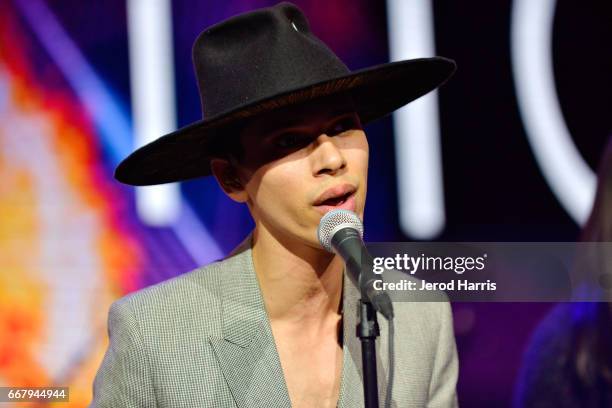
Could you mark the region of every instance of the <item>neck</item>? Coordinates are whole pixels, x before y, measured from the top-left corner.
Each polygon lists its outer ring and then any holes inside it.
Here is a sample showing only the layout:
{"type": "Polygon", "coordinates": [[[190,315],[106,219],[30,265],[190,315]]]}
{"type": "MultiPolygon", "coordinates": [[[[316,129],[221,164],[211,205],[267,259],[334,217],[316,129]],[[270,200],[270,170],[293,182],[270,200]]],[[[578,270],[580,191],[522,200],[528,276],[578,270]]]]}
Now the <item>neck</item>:
{"type": "Polygon", "coordinates": [[[252,252],[255,271],[258,278],[267,311],[271,321],[290,324],[311,325],[317,326],[338,317],[342,299],[343,263],[339,257],[320,249],[297,243],[292,245],[280,242],[264,228],[257,226],[254,231],[252,252]]]}

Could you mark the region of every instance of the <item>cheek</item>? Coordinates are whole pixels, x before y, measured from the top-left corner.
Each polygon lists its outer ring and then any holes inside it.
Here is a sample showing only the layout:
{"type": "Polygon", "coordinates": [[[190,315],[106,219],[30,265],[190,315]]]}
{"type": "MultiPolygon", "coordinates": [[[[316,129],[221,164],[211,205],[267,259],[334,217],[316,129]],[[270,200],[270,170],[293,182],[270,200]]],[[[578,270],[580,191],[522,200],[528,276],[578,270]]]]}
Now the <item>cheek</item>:
{"type": "Polygon", "coordinates": [[[360,131],[359,134],[355,134],[346,140],[346,145],[344,146],[346,159],[347,159],[349,168],[353,176],[359,180],[361,187],[361,203],[357,204],[361,206],[362,211],[365,204],[365,200],[367,193],[368,167],[369,157],[369,145],[364,132],[360,131]]]}
{"type": "Polygon", "coordinates": [[[285,163],[281,165],[265,165],[256,171],[247,186],[247,190],[251,199],[252,203],[256,203],[257,213],[266,218],[283,218],[289,213],[297,210],[304,196],[303,187],[303,183],[296,183],[303,175],[294,163],[285,163]]]}
{"type": "Polygon", "coordinates": [[[366,137],[364,131],[359,131],[359,134],[354,134],[345,139],[343,147],[346,153],[348,159],[353,168],[357,172],[361,172],[363,177],[367,177],[367,173],[369,157],[369,145],[366,137]]]}
{"type": "Polygon", "coordinates": [[[363,166],[367,174],[368,165],[369,161],[369,145],[364,135],[363,139],[362,150],[362,160],[363,166]]]}

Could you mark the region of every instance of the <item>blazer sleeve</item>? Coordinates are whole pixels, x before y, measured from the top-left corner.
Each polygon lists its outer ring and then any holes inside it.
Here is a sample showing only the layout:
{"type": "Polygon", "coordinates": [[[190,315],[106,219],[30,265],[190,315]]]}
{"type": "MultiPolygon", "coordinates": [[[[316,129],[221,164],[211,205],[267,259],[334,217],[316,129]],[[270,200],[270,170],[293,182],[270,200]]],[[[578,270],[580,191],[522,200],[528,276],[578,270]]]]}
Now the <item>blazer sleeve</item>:
{"type": "Polygon", "coordinates": [[[119,407],[155,407],[156,403],[150,365],[138,323],[128,302],[118,301],[111,306],[108,319],[109,346],[94,381],[93,390],[93,400],[90,407],[110,408],[119,407]]]}
{"type": "Polygon", "coordinates": [[[458,358],[453,328],[452,318],[452,314],[449,301],[436,303],[440,306],[441,315],[440,318],[440,330],[430,386],[429,391],[429,400],[427,406],[432,408],[453,407],[458,407],[456,387],[458,376],[458,358]]]}

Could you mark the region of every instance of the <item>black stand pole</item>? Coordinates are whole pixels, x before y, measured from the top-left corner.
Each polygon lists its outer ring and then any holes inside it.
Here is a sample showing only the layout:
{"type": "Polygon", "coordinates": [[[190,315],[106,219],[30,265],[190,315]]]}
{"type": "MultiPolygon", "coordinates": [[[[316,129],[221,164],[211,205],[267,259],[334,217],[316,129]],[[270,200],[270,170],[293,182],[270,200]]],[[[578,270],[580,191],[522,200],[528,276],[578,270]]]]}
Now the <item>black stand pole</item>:
{"type": "Polygon", "coordinates": [[[360,338],[362,347],[362,362],[364,377],[364,395],[366,408],[379,408],[376,359],[375,341],[379,334],[379,328],[376,313],[371,303],[364,301],[362,296],[360,303],[360,322],[357,326],[357,336],[360,338]]]}

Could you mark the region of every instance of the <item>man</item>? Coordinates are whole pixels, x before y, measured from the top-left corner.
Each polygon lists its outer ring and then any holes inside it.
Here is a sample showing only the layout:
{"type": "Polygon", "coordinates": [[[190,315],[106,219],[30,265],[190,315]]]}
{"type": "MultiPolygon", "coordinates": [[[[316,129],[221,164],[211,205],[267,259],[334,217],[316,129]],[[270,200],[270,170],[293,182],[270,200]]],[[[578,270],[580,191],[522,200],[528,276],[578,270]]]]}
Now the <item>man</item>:
{"type": "MultiPolygon", "coordinates": [[[[206,29],[195,42],[193,54],[205,119],[164,137],[134,152],[117,168],[116,179],[132,185],[157,184],[213,174],[223,191],[235,201],[246,203],[256,224],[251,236],[227,258],[114,302],[109,315],[110,345],[95,381],[93,406],[228,407],[359,407],[364,405],[360,345],[354,334],[359,291],[351,280],[344,277],[342,259],[323,250],[317,239],[317,228],[322,215],[333,208],[346,208],[363,217],[367,184],[368,143],[361,124],[380,117],[437,87],[451,75],[455,64],[439,57],[383,65],[352,73],[311,31],[300,10],[287,2],[238,16],[206,29]]],[[[457,358],[448,303],[420,303],[396,303],[393,406],[456,406],[457,358]]],[[[387,322],[380,318],[381,336],[378,346],[379,399],[384,402],[388,373],[387,322]]]]}

